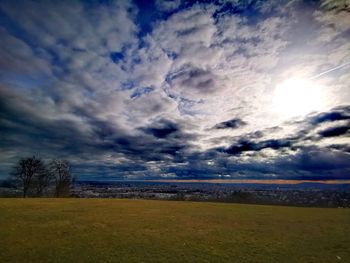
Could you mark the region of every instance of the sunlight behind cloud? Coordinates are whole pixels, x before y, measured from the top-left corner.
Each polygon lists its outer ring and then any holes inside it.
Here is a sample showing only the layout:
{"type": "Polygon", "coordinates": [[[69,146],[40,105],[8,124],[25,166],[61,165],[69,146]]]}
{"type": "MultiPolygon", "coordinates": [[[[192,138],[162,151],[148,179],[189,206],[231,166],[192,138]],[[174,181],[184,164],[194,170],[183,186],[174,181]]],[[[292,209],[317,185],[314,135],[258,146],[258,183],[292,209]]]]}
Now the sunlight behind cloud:
{"type": "Polygon", "coordinates": [[[288,118],[300,116],[304,116],[314,111],[320,111],[325,108],[326,104],[326,97],[324,93],[324,87],[310,80],[301,78],[290,78],[281,83],[277,85],[274,91],[273,96],[272,111],[285,118],[288,118]]]}

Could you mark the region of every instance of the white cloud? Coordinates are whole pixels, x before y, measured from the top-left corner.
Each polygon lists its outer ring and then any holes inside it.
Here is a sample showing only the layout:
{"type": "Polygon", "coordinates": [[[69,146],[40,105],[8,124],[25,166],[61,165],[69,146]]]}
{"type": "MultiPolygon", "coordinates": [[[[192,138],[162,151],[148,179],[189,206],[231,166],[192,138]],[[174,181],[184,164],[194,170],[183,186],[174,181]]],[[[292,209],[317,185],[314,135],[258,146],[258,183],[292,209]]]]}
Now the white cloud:
{"type": "Polygon", "coordinates": [[[170,12],[176,9],[180,6],[181,2],[181,0],[156,0],[155,3],[156,6],[158,10],[166,12],[170,12]]]}

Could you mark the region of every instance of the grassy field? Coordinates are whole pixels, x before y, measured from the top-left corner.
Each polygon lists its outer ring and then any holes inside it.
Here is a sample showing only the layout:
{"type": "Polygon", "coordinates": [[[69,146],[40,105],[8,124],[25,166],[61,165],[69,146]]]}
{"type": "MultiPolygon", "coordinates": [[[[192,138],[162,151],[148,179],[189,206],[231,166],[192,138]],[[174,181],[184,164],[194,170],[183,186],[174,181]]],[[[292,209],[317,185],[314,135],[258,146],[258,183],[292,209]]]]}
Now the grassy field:
{"type": "Polygon", "coordinates": [[[350,209],[301,208],[287,207],[210,203],[135,200],[91,199],[0,199],[0,262],[165,262],[350,262],[350,209]]]}

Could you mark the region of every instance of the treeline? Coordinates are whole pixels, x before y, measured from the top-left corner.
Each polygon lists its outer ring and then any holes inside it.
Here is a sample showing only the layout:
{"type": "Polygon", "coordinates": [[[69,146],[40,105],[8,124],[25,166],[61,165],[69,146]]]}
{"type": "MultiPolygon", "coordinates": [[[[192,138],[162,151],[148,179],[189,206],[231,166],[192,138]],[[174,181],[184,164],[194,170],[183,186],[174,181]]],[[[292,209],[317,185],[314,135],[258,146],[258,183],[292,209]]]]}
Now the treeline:
{"type": "Polygon", "coordinates": [[[34,157],[23,158],[18,161],[13,168],[7,181],[18,189],[20,189],[23,197],[40,197],[47,196],[62,197],[69,196],[73,183],[73,177],[71,173],[71,168],[69,162],[66,160],[52,160],[46,164],[42,159],[34,157]]]}

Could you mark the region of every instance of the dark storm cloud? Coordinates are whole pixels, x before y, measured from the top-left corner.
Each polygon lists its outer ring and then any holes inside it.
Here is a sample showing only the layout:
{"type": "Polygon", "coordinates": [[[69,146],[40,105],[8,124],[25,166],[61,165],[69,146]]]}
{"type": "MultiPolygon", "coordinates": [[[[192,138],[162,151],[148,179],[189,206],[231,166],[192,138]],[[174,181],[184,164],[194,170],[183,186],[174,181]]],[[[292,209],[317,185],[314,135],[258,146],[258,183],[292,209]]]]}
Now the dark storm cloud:
{"type": "Polygon", "coordinates": [[[152,126],[141,130],[147,134],[142,133],[133,135],[107,121],[103,121],[88,115],[86,112],[81,111],[80,115],[84,122],[85,129],[82,129],[80,120],[75,121],[64,119],[57,119],[53,120],[44,117],[32,110],[31,100],[20,99],[4,89],[1,89],[0,104],[1,109],[0,118],[1,131],[3,138],[0,142],[2,149],[22,149],[22,154],[25,155],[29,153],[40,153],[47,157],[53,157],[58,155],[69,157],[74,159],[78,157],[83,159],[92,158],[99,159],[99,155],[111,154],[112,155],[122,156],[128,160],[132,160],[132,168],[138,162],[163,160],[170,157],[172,158],[189,147],[189,140],[196,137],[193,135],[183,133],[177,124],[163,119],[152,126]],[[167,139],[159,141],[158,138],[167,139]],[[172,138],[167,138],[170,134],[172,138]],[[148,136],[150,133],[152,137],[148,136]]]}
{"type": "Polygon", "coordinates": [[[350,126],[349,119],[350,121],[350,106],[343,106],[334,108],[327,112],[323,112],[306,117],[305,119],[294,122],[288,123],[288,125],[296,125],[300,129],[290,138],[297,142],[313,141],[315,142],[322,141],[323,138],[330,137],[341,137],[347,134],[350,126]]]}
{"type": "Polygon", "coordinates": [[[336,108],[329,112],[319,114],[311,118],[310,119],[309,121],[313,124],[315,125],[326,122],[332,122],[342,120],[350,120],[350,106],[342,106],[344,107],[340,107],[336,108]]]}
{"type": "Polygon", "coordinates": [[[346,126],[341,126],[329,128],[321,131],[318,133],[323,137],[334,137],[343,135],[348,134],[348,132],[350,129],[350,124],[346,126]]]}
{"type": "Polygon", "coordinates": [[[246,125],[247,123],[240,119],[233,119],[219,123],[214,126],[215,129],[225,129],[230,128],[232,129],[239,128],[246,125]]]}
{"type": "Polygon", "coordinates": [[[100,142],[95,146],[102,151],[119,153],[124,155],[124,157],[131,160],[148,161],[153,161],[166,160],[170,158],[173,158],[190,147],[190,138],[194,138],[194,135],[183,134],[179,129],[174,130],[168,127],[166,128],[153,128],[142,130],[145,134],[130,135],[130,134],[118,132],[116,131],[114,135],[104,140],[99,136],[95,141],[100,142]]]}
{"type": "Polygon", "coordinates": [[[251,151],[260,151],[267,148],[277,150],[282,148],[291,147],[292,145],[291,141],[285,140],[269,140],[257,142],[249,141],[245,140],[241,140],[224,149],[219,149],[217,150],[225,152],[228,154],[235,155],[240,154],[244,152],[251,151]]]}
{"type": "MultiPolygon", "coordinates": [[[[93,128],[88,132],[81,129],[79,122],[64,120],[58,120],[52,121],[40,118],[28,112],[15,110],[22,106],[11,101],[12,108],[6,104],[2,104],[1,113],[1,132],[4,136],[0,143],[1,147],[4,152],[8,150],[16,150],[15,158],[32,154],[38,154],[46,158],[62,157],[70,159],[76,167],[77,172],[84,172],[84,176],[106,176],[114,174],[116,176],[141,175],[137,173],[143,172],[149,176],[153,176],[145,163],[153,161],[164,161],[171,162],[175,157],[178,161],[186,153],[187,149],[190,145],[189,139],[195,137],[192,135],[188,135],[181,133],[180,128],[176,129],[176,136],[174,135],[170,138],[165,139],[171,132],[165,129],[150,128],[151,132],[158,137],[151,137],[146,134],[131,135],[119,128],[114,126],[112,127],[109,122],[105,122],[91,118],[87,121],[93,128]],[[106,161],[106,156],[110,156],[116,158],[123,158],[124,163],[116,164],[106,161]],[[95,164],[89,165],[83,163],[88,163],[92,158],[95,164]],[[162,137],[162,141],[157,139],[162,137]]],[[[170,124],[167,122],[162,120],[161,124],[170,124]]]]}
{"type": "MultiPolygon", "coordinates": [[[[244,176],[260,178],[267,177],[274,175],[274,178],[280,178],[285,179],[289,178],[300,179],[346,179],[347,175],[350,170],[350,165],[349,144],[335,144],[327,146],[307,146],[308,144],[321,142],[325,138],[333,137],[340,138],[346,138],[349,130],[349,124],[335,126],[319,130],[325,124],[334,124],[338,122],[343,122],[348,120],[349,106],[334,108],[328,112],[320,113],[298,122],[299,131],[292,135],[278,139],[271,139],[263,140],[264,137],[279,131],[278,127],[273,127],[268,129],[231,138],[236,142],[226,147],[213,148],[210,152],[214,151],[217,153],[209,158],[202,156],[203,160],[212,160],[218,165],[209,166],[209,172],[214,170],[219,174],[235,174],[233,178],[244,176]],[[264,159],[259,160],[260,152],[265,149],[270,149],[275,151],[277,155],[273,157],[265,164],[264,159]],[[247,153],[255,157],[246,161],[239,160],[239,157],[247,153]],[[226,159],[224,155],[237,157],[236,161],[231,162],[226,159]]],[[[185,171],[180,173],[183,176],[190,173],[185,171]]]]}
{"type": "Polygon", "coordinates": [[[179,131],[179,127],[174,123],[167,120],[162,120],[158,122],[149,127],[145,128],[141,128],[145,133],[153,135],[154,137],[161,138],[165,138],[172,134],[173,134],[179,131]]]}
{"type": "Polygon", "coordinates": [[[302,179],[306,178],[319,179],[347,179],[347,174],[350,170],[350,158],[349,154],[343,152],[314,147],[305,147],[295,155],[288,158],[282,159],[282,158],[276,162],[277,168],[287,171],[293,171],[295,175],[299,173],[298,179],[302,179]]]}
{"type": "Polygon", "coordinates": [[[252,178],[261,179],[273,177],[275,179],[307,179],[311,180],[334,179],[347,179],[347,173],[350,172],[350,156],[344,152],[322,148],[314,147],[299,147],[295,154],[283,155],[278,156],[266,162],[257,158],[247,161],[243,161],[239,159],[228,159],[220,153],[211,152],[207,154],[193,155],[188,157],[191,161],[188,165],[183,165],[169,166],[165,172],[176,174],[176,176],[183,178],[200,179],[212,178],[214,173],[216,178],[252,178]]]}

